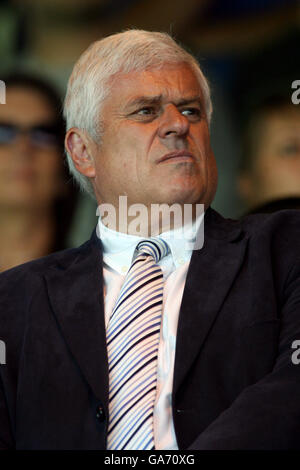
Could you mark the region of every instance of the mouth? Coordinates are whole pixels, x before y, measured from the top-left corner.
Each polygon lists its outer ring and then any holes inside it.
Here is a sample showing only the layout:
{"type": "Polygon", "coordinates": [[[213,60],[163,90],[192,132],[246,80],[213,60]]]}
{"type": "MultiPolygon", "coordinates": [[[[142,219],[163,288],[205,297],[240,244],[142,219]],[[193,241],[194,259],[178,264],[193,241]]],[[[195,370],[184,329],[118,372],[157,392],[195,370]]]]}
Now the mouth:
{"type": "Polygon", "coordinates": [[[181,150],[183,151],[176,151],[166,154],[157,161],[157,163],[170,162],[178,163],[179,162],[188,162],[195,161],[195,159],[194,155],[190,152],[186,150],[181,150]]]}

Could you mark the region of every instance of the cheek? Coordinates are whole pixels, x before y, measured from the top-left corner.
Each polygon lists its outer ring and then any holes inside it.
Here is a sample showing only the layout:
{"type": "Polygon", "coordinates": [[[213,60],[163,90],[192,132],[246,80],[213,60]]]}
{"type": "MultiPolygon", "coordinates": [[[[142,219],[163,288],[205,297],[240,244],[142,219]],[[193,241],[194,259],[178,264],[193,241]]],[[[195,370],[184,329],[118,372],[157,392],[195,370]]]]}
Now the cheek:
{"type": "Polygon", "coordinates": [[[34,163],[34,168],[37,174],[44,178],[52,179],[54,177],[56,178],[62,172],[63,162],[63,155],[58,154],[56,151],[52,151],[48,151],[40,152],[36,157],[34,163]]]}
{"type": "Polygon", "coordinates": [[[3,171],[8,167],[9,163],[9,155],[6,154],[6,151],[5,153],[1,147],[0,152],[0,179],[3,171]]]}
{"type": "Polygon", "coordinates": [[[269,155],[261,158],[257,167],[257,174],[258,178],[262,181],[276,181],[280,182],[283,178],[287,177],[294,178],[296,169],[293,161],[288,159],[283,158],[280,156],[269,155]]]}
{"type": "Polygon", "coordinates": [[[14,168],[15,164],[15,158],[14,153],[11,146],[0,145],[0,174],[7,169],[14,168]]]}
{"type": "Polygon", "coordinates": [[[100,146],[98,155],[96,159],[96,172],[100,182],[104,184],[115,181],[119,185],[129,187],[130,183],[142,179],[142,175],[147,174],[148,163],[150,156],[154,153],[153,144],[153,138],[136,124],[130,124],[126,123],[113,127],[106,127],[104,137],[100,146]]]}
{"type": "Polygon", "coordinates": [[[257,156],[256,171],[255,169],[254,175],[256,179],[260,182],[268,181],[274,179],[272,178],[277,178],[280,173],[280,170],[276,164],[276,160],[275,162],[273,156],[264,155],[262,156],[257,156]]]}
{"type": "Polygon", "coordinates": [[[211,148],[209,132],[208,127],[206,122],[202,122],[201,124],[192,131],[191,136],[194,144],[200,152],[200,153],[206,157],[208,157],[212,151],[211,148]]]}
{"type": "Polygon", "coordinates": [[[41,202],[47,203],[51,202],[53,198],[57,196],[62,187],[63,177],[63,156],[60,156],[56,151],[52,151],[48,151],[40,152],[34,163],[34,169],[35,177],[33,181],[32,193],[39,197],[41,202]]]}

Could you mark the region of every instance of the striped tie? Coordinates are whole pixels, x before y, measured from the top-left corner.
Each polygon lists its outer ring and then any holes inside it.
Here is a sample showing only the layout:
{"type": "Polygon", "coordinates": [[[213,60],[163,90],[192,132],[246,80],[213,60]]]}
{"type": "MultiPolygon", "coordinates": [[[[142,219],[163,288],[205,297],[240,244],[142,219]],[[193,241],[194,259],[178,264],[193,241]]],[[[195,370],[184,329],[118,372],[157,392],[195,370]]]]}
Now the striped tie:
{"type": "Polygon", "coordinates": [[[136,248],[138,253],[127,274],[108,324],[107,333],[107,344],[109,371],[109,420],[107,448],[113,450],[135,450],[142,449],[149,450],[154,448],[153,423],[153,413],[156,391],[157,359],[163,297],[163,274],[161,269],[156,263],[169,252],[169,247],[164,240],[157,238],[139,242],[136,248]]]}

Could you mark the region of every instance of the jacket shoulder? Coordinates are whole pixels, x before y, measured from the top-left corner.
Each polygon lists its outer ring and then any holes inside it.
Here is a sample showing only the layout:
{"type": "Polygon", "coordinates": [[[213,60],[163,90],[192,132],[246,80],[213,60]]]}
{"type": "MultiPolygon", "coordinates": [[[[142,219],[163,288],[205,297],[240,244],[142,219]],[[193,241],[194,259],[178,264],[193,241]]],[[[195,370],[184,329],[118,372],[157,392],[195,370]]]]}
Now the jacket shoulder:
{"type": "Polygon", "coordinates": [[[5,271],[0,274],[0,331],[4,321],[11,318],[12,312],[16,313],[26,310],[32,299],[39,290],[43,287],[44,279],[44,275],[54,268],[59,269],[64,269],[76,262],[77,257],[84,256],[88,251],[92,240],[89,240],[79,247],[62,250],[40,258],[35,260],[30,261],[5,271]]]}
{"type": "Polygon", "coordinates": [[[271,213],[265,213],[248,215],[241,218],[241,223],[243,227],[249,234],[253,234],[266,231],[270,232],[275,231],[282,233],[290,231],[291,232],[297,232],[299,235],[300,227],[300,211],[296,210],[286,209],[287,210],[282,210],[271,213]]]}
{"type": "MultiPolygon", "coordinates": [[[[45,289],[45,281],[44,276],[54,268],[59,269],[64,269],[76,262],[79,256],[85,256],[89,251],[89,247],[91,242],[90,240],[77,248],[66,249],[32,261],[23,264],[3,272],[0,275],[0,337],[6,344],[10,345],[11,354],[17,354],[21,352],[22,340],[25,331],[31,304],[45,289]]],[[[43,306],[41,302],[40,308],[42,315],[43,310],[43,306]]]]}
{"type": "Polygon", "coordinates": [[[79,247],[66,249],[52,253],[48,255],[22,264],[0,273],[0,284],[8,282],[17,282],[22,279],[28,276],[38,274],[36,275],[41,275],[46,273],[50,268],[54,267],[65,266],[70,264],[75,261],[77,257],[87,249],[91,241],[89,240],[79,247]]]}
{"type": "Polygon", "coordinates": [[[273,258],[280,258],[283,263],[286,262],[290,266],[300,261],[300,210],[282,210],[268,214],[255,214],[244,217],[241,221],[244,229],[253,245],[257,246],[258,244],[270,248],[273,258]],[[281,259],[286,257],[285,261],[281,259]]]}
{"type": "Polygon", "coordinates": [[[225,218],[211,207],[207,212],[206,223],[207,233],[214,238],[223,239],[229,237],[234,239],[242,234],[253,240],[262,237],[265,239],[274,237],[293,238],[298,241],[300,240],[300,210],[283,210],[272,213],[247,215],[238,219],[225,218]]]}

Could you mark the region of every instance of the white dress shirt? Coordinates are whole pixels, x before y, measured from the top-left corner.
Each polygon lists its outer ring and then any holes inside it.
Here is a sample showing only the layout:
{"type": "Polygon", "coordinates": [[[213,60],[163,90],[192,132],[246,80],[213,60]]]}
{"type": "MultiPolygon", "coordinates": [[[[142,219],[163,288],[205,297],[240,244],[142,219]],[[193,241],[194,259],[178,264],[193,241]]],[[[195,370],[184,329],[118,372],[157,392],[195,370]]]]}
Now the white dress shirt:
{"type": "MultiPolygon", "coordinates": [[[[162,233],[158,236],[166,240],[170,248],[170,254],[166,256],[158,263],[162,269],[165,281],[163,299],[162,319],[158,355],[157,380],[157,389],[154,410],[154,436],[155,448],[159,450],[178,450],[173,422],[171,402],[175,354],[177,327],[180,307],[187,273],[192,253],[192,242],[186,244],[185,239],[195,240],[194,234],[203,221],[204,214],[201,214],[191,228],[179,229],[162,233]]],[[[97,231],[101,239],[103,247],[104,308],[105,312],[105,323],[107,327],[111,313],[116,302],[127,272],[133,260],[136,246],[144,237],[130,235],[109,229],[102,223],[99,216],[97,231]]]]}

